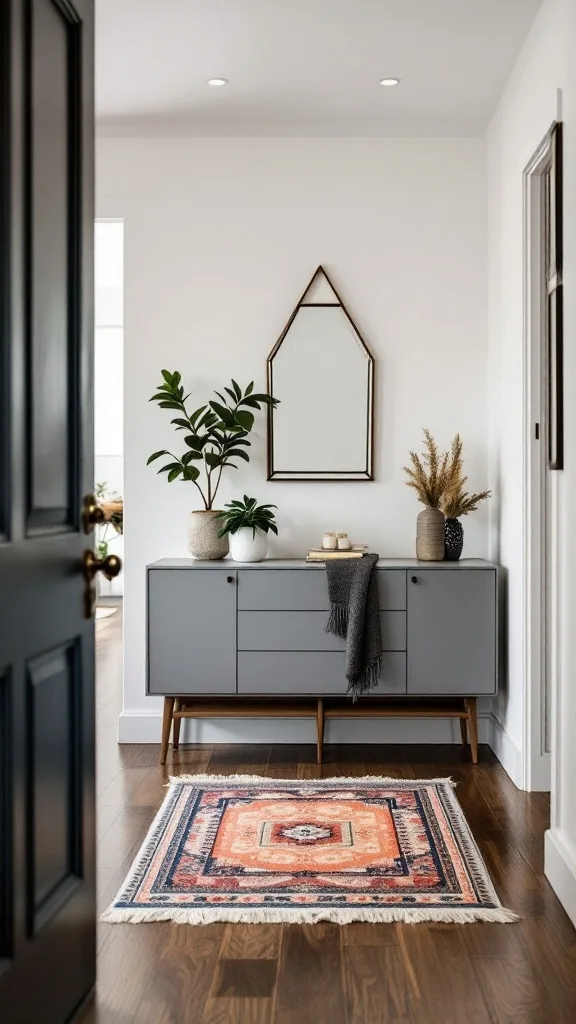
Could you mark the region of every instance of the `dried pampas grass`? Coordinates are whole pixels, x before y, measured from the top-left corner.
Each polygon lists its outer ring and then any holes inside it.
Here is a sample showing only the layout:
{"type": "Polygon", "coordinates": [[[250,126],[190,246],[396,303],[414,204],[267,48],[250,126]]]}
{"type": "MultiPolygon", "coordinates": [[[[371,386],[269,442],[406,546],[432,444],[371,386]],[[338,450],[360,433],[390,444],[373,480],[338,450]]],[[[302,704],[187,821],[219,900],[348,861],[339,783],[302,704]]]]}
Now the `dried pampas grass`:
{"type": "Polygon", "coordinates": [[[463,442],[458,432],[453,438],[449,452],[440,453],[438,446],[429,429],[424,428],[425,450],[421,456],[414,452],[410,452],[410,466],[405,466],[404,470],[408,477],[406,484],[416,490],[419,501],[428,507],[441,510],[447,518],[458,518],[477,510],[479,503],[489,497],[491,492],[468,493],[465,488],[467,480],[463,467],[463,442]]]}

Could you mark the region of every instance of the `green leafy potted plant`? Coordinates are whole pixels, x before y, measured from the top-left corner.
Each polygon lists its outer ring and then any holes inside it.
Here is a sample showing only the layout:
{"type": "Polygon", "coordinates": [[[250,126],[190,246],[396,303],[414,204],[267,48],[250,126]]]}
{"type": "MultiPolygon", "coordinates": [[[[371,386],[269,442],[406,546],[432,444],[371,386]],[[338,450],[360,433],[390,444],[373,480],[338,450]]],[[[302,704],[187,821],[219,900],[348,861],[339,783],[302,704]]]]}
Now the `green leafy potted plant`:
{"type": "Polygon", "coordinates": [[[219,533],[219,537],[229,536],[231,558],[239,562],[259,562],[265,558],[267,551],[267,535],[269,531],[278,534],[274,513],[269,511],[277,505],[257,505],[257,499],[244,495],[243,501],[231,501],[219,515],[225,524],[219,533]]]}
{"type": "Polygon", "coordinates": [[[166,473],[169,484],[179,479],[193,483],[201,496],[204,508],[190,512],[189,537],[189,551],[197,559],[221,559],[228,553],[228,535],[219,536],[219,511],[213,508],[224,468],[238,468],[235,460],[241,459],[249,463],[250,457],[246,450],[252,445],[248,439],[254,424],[254,410],[260,410],[264,405],[275,407],[279,402],[267,394],[254,394],[252,381],[244,390],[232,379],[230,387],[223,387],[226,396],[214,390],[217,400],[210,400],[189,414],[186,407],[190,394],[185,395],[180,372],[161,370],[163,380],[150,400],[158,403],[159,407],[178,413],[171,421],[177,431],[183,431],[186,450],[180,457],[167,450],[156,451],[148,458],[147,465],[164,456],[169,456],[170,460],[158,472],[166,473]]]}

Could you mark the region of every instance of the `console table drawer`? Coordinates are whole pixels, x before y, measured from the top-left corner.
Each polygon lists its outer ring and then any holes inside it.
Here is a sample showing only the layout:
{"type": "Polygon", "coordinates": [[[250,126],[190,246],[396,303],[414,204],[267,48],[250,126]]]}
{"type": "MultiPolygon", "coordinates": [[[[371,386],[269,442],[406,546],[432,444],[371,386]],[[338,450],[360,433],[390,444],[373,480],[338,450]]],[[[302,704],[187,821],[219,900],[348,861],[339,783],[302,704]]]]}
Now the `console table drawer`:
{"type": "MultiPolygon", "coordinates": [[[[328,589],[325,569],[312,567],[310,569],[292,570],[268,570],[264,572],[252,570],[238,570],[238,610],[317,611],[329,611],[328,589]]],[[[379,606],[381,610],[406,610],[406,571],[401,569],[378,569],[377,573],[379,588],[379,606]]]]}
{"type": "MultiPolygon", "coordinates": [[[[328,615],[328,611],[239,611],[238,616],[238,650],[243,651],[311,651],[346,651],[346,640],[325,632],[328,615]]],[[[406,651],[406,613],[402,611],[382,611],[380,615],[382,638],[382,650],[387,651],[406,651]]]]}
{"type": "MultiPolygon", "coordinates": [[[[239,651],[238,656],[238,694],[328,694],[341,695],[346,693],[345,663],[346,657],[344,652],[309,652],[295,651],[283,652],[239,651]]],[[[382,674],[378,687],[370,691],[370,695],[402,694],[406,692],[406,655],[402,652],[389,652],[383,654],[382,674]]]]}

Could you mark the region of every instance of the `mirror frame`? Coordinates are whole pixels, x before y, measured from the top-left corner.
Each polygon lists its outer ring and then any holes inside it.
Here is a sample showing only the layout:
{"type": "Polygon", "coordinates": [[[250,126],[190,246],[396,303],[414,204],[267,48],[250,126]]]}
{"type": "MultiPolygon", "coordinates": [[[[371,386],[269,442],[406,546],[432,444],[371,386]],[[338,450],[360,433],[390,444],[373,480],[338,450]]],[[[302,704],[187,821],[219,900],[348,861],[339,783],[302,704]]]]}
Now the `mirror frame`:
{"type": "MultiPolygon", "coordinates": [[[[375,412],[374,357],[323,266],[319,265],[294,308],[281,334],[267,358],[267,393],[274,396],[273,361],[286,337],[297,314],[302,307],[322,307],[341,308],[350,324],[358,342],[367,357],[366,431],[366,460],[364,469],[350,471],[327,471],[331,475],[316,475],[300,470],[274,470],[274,408],[270,405],[267,410],[267,480],[291,482],[347,482],[354,483],[374,480],[374,452],[375,412]],[[324,278],[335,297],[333,302],[324,302],[304,301],[319,276],[324,278]]],[[[318,469],[316,473],[323,473],[318,469]]]]}

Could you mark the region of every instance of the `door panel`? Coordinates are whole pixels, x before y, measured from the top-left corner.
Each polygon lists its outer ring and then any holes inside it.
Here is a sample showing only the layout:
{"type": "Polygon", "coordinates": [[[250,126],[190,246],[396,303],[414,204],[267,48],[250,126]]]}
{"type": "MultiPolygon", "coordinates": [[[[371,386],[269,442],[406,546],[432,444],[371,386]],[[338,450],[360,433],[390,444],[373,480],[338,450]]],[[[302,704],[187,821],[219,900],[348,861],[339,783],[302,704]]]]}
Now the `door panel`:
{"type": "Polygon", "coordinates": [[[13,952],[13,931],[12,927],[13,915],[12,901],[13,891],[12,881],[11,832],[11,816],[9,812],[11,801],[10,779],[11,751],[10,696],[10,672],[6,670],[0,673],[0,976],[13,952]]]}
{"type": "Polygon", "coordinates": [[[457,695],[495,693],[496,684],[496,570],[459,569],[425,569],[409,575],[407,623],[407,692],[411,695],[457,695]]]}
{"type": "Polygon", "coordinates": [[[93,986],[95,975],[94,755],[94,623],[84,618],[82,552],[94,542],[79,530],[83,494],[93,491],[92,376],[93,289],[93,0],[5,0],[0,11],[0,105],[3,131],[0,137],[0,387],[1,410],[0,489],[5,504],[0,525],[0,595],[3,604],[0,637],[0,1014],[3,1024],[63,1024],[93,986]]]}
{"type": "Polygon", "coordinates": [[[35,933],[58,909],[67,896],[71,885],[75,885],[81,876],[80,847],[78,840],[81,834],[80,810],[77,785],[79,734],[77,661],[74,647],[67,646],[34,659],[29,665],[28,674],[29,685],[28,704],[32,745],[29,793],[30,806],[28,838],[29,846],[29,862],[32,868],[29,888],[31,932],[35,933]]]}
{"type": "Polygon", "coordinates": [[[228,694],[236,692],[236,573],[224,568],[222,570],[154,569],[148,571],[148,689],[151,694],[185,694],[189,693],[228,694]]]}
{"type": "Polygon", "coordinates": [[[26,284],[29,313],[27,351],[27,377],[31,385],[29,394],[28,481],[29,531],[71,527],[78,518],[74,500],[78,450],[73,442],[77,402],[77,336],[80,326],[77,316],[79,274],[74,272],[75,248],[79,234],[78,177],[80,164],[78,124],[81,64],[78,51],[80,43],[79,26],[66,9],[54,0],[35,0],[28,8],[28,20],[30,64],[27,91],[26,152],[27,228],[30,263],[26,284]]]}

